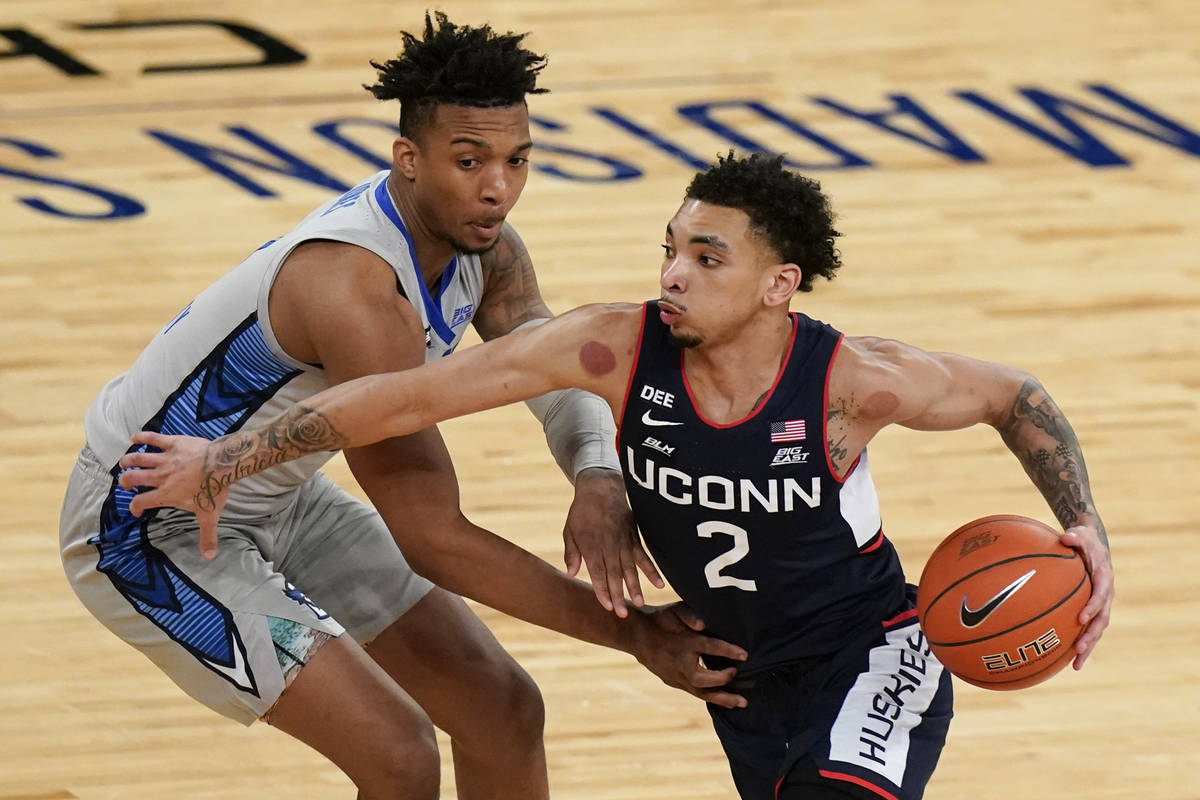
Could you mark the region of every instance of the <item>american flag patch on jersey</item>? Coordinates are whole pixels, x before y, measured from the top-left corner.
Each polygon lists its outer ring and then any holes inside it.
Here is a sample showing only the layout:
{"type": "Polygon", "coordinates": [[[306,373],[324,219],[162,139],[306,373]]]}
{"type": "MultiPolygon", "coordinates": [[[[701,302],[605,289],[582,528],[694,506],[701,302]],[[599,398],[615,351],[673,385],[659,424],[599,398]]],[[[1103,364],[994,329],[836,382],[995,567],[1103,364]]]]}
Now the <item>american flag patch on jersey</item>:
{"type": "Polygon", "coordinates": [[[770,423],[770,442],[777,442],[801,441],[805,439],[806,432],[804,419],[797,419],[770,423]]]}

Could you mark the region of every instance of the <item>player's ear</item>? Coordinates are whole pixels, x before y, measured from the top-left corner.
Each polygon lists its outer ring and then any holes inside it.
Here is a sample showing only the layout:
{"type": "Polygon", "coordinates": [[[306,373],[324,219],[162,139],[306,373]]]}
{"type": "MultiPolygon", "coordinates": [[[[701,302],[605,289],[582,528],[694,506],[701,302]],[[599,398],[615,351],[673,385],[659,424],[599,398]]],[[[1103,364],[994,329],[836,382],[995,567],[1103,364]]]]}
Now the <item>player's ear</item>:
{"type": "Polygon", "coordinates": [[[775,264],[768,268],[767,273],[768,281],[765,289],[763,301],[766,306],[787,305],[801,283],[803,276],[801,269],[793,263],[775,264]]]}
{"type": "Polygon", "coordinates": [[[414,180],[416,172],[415,161],[418,154],[418,146],[413,140],[407,137],[400,137],[394,140],[392,148],[393,162],[393,168],[408,180],[414,180]]]}

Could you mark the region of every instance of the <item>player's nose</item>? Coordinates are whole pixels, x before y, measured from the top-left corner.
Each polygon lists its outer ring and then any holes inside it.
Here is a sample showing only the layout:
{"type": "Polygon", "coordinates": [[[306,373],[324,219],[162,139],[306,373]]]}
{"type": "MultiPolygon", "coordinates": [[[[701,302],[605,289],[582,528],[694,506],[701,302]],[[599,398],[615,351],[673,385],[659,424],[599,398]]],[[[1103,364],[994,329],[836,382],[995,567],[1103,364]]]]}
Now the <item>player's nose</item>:
{"type": "Polygon", "coordinates": [[[685,272],[680,263],[680,259],[676,257],[665,262],[662,269],[660,277],[660,286],[665,290],[677,292],[683,291],[685,287],[685,272]]]}
{"type": "Polygon", "coordinates": [[[484,175],[480,187],[480,200],[488,205],[497,205],[502,206],[506,205],[512,192],[513,187],[507,177],[502,170],[488,170],[484,175]]]}

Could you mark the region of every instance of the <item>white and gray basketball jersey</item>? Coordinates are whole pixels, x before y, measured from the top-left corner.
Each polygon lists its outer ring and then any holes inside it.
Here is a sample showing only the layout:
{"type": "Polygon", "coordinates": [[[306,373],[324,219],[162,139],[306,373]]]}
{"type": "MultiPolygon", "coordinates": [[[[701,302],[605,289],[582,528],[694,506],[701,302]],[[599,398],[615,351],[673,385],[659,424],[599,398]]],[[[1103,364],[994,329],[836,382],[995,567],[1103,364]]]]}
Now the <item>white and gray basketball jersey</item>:
{"type": "MultiPolygon", "coordinates": [[[[478,256],[458,253],[447,267],[436,290],[431,294],[417,270],[412,240],[387,189],[388,171],[383,171],[312,212],[287,235],[267,243],[202,292],[154,337],[129,370],[108,383],[89,407],[85,420],[86,440],[101,462],[111,468],[131,447],[130,438],[137,429],[212,438],[274,418],[287,407],[329,386],[324,370],[288,356],[275,338],[268,312],[269,290],[284,260],[300,244],[314,239],[347,242],[371,251],[392,265],[398,286],[420,316],[425,329],[428,362],[453,352],[479,305],[484,283],[478,256]]],[[[226,515],[255,516],[271,513],[286,504],[291,493],[333,455],[319,453],[263,471],[236,484],[230,492],[226,515]]]]}

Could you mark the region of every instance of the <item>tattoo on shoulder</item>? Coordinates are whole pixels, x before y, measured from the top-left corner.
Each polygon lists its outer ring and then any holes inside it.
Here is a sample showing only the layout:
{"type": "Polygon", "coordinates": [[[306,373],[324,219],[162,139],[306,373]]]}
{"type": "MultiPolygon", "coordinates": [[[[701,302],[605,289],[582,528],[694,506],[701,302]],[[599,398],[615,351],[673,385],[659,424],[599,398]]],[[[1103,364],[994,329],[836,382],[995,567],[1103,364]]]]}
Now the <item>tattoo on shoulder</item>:
{"type": "Polygon", "coordinates": [[[482,338],[489,339],[502,335],[530,320],[551,316],[549,310],[542,301],[531,259],[527,250],[515,232],[506,229],[494,246],[480,257],[485,275],[484,295],[475,322],[482,338]]]}

